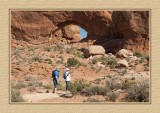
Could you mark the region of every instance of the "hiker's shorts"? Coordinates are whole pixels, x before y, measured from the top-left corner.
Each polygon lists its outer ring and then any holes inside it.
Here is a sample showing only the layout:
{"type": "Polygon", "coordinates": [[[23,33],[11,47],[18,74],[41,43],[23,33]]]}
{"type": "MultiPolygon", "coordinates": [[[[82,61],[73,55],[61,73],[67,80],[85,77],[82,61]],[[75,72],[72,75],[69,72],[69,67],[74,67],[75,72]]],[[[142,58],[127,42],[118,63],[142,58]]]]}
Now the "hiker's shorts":
{"type": "Polygon", "coordinates": [[[69,87],[70,81],[66,81],[66,90],[69,90],[69,87]]]}
{"type": "Polygon", "coordinates": [[[54,87],[57,88],[58,84],[58,82],[56,78],[53,78],[54,87]]]}

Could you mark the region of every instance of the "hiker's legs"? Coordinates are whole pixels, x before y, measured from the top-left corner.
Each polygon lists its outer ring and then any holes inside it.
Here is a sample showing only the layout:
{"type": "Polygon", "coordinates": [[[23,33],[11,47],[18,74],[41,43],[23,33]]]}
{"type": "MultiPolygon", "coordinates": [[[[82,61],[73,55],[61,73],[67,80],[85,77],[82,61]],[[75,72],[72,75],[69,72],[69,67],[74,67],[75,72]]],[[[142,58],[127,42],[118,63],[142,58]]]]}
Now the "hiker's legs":
{"type": "Polygon", "coordinates": [[[68,93],[69,87],[69,85],[70,81],[66,81],[66,93],[68,93]]]}
{"type": "Polygon", "coordinates": [[[55,78],[53,79],[54,87],[53,92],[56,93],[57,91],[57,86],[58,84],[56,79],[55,78]]]}

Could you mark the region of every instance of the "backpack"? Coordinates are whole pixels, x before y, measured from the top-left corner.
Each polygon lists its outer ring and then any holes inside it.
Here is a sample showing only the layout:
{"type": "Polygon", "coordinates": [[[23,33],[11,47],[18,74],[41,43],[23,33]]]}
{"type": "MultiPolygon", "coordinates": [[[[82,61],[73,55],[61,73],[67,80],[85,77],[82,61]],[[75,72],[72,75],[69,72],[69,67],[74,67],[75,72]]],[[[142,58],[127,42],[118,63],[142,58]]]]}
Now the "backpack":
{"type": "Polygon", "coordinates": [[[55,78],[56,76],[56,71],[58,70],[54,70],[53,72],[52,70],[52,77],[55,78]]]}
{"type": "Polygon", "coordinates": [[[66,79],[68,75],[66,75],[66,71],[63,75],[63,78],[66,79]]]}

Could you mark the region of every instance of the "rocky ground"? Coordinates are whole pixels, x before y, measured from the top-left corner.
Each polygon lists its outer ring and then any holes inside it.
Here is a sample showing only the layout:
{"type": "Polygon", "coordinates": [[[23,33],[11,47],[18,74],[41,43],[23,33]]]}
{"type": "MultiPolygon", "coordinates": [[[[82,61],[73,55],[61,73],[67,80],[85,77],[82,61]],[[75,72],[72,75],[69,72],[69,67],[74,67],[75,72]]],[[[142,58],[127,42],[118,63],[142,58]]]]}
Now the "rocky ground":
{"type": "Polygon", "coordinates": [[[13,48],[11,50],[11,99],[12,102],[60,102],[97,102],[127,102],[131,101],[136,102],[149,102],[149,85],[150,77],[149,56],[142,54],[138,52],[133,53],[130,51],[123,49],[116,54],[109,53],[105,53],[105,55],[93,55],[88,58],[84,58],[83,52],[85,47],[83,43],[73,43],[75,44],[64,45],[58,44],[54,44],[51,46],[28,46],[13,48]],[[60,83],[58,87],[58,94],[52,94],[53,84],[51,78],[52,70],[59,66],[61,67],[60,74],[60,83]],[[64,71],[68,66],[71,71],[72,83],[70,89],[71,96],[65,96],[65,81],[62,76],[64,71]]]}

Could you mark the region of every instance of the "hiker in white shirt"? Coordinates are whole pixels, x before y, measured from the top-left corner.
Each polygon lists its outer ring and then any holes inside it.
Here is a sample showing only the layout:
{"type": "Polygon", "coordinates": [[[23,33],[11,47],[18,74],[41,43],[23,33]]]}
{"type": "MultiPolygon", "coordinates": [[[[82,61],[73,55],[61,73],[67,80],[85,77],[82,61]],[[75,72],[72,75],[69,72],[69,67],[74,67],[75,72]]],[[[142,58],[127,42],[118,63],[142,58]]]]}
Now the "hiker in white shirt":
{"type": "Polygon", "coordinates": [[[68,94],[70,82],[71,80],[70,69],[68,67],[65,72],[66,80],[65,78],[66,84],[66,94],[68,94]]]}

